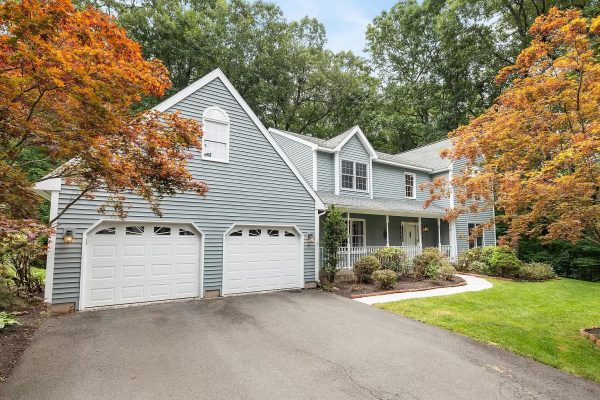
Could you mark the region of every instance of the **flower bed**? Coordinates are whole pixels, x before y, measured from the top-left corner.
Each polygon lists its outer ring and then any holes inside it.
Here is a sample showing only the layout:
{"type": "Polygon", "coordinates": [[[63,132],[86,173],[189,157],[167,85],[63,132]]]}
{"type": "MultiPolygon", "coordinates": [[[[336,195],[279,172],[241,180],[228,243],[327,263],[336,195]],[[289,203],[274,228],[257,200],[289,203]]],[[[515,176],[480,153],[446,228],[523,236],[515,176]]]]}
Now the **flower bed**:
{"type": "Polygon", "coordinates": [[[600,347],[600,327],[591,327],[593,328],[589,328],[581,329],[580,332],[582,336],[587,338],[594,344],[599,347],[600,347]]]}
{"type": "Polygon", "coordinates": [[[446,287],[464,286],[466,283],[462,278],[455,276],[450,280],[436,280],[430,279],[416,280],[408,275],[400,278],[391,289],[382,291],[376,283],[360,283],[348,282],[336,284],[332,291],[339,295],[350,298],[358,298],[397,293],[421,291],[446,287]]]}

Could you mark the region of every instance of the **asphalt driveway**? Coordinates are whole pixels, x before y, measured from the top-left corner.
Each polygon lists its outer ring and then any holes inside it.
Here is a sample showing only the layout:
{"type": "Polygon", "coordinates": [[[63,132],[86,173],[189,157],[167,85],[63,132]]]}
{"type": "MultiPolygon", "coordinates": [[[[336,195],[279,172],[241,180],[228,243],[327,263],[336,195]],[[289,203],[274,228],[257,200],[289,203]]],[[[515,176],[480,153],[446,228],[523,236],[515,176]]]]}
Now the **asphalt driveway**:
{"type": "Polygon", "coordinates": [[[46,321],[10,378],[0,388],[0,399],[112,399],[406,399],[600,399],[600,385],[570,375],[538,363],[448,332],[343,298],[315,291],[287,292],[79,313],[46,321]]]}

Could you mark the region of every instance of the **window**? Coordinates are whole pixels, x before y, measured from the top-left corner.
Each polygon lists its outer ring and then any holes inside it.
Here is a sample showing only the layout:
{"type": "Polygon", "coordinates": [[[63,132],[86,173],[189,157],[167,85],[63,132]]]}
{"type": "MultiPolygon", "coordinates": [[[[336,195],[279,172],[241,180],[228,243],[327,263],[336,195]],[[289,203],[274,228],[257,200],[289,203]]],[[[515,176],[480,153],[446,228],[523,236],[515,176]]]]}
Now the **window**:
{"type": "Polygon", "coordinates": [[[238,230],[233,232],[228,236],[241,237],[242,235],[242,230],[238,230]]]}
{"type": "Polygon", "coordinates": [[[225,111],[217,107],[208,107],[203,114],[203,119],[202,158],[209,160],[223,162],[229,162],[229,119],[225,111]]]}
{"type": "Polygon", "coordinates": [[[114,235],[116,232],[116,228],[114,227],[108,227],[110,228],[105,228],[100,230],[95,234],[99,235],[114,235]]]}
{"type": "Polygon", "coordinates": [[[287,231],[286,230],[284,236],[287,237],[295,237],[296,235],[294,233],[287,231]]]}
{"type": "MultiPolygon", "coordinates": [[[[349,224],[349,231],[350,247],[363,247],[366,245],[365,228],[365,220],[359,219],[350,219],[349,224]]],[[[342,246],[345,247],[348,245],[347,240],[345,240],[342,246]]]]}
{"type": "Polygon", "coordinates": [[[171,228],[169,227],[165,227],[155,226],[153,229],[155,235],[160,236],[166,236],[170,235],[171,231],[171,228]]]}
{"type": "Polygon", "coordinates": [[[127,226],[125,232],[126,235],[143,235],[144,231],[144,226],[127,226]]]}
{"type": "Polygon", "coordinates": [[[179,236],[195,236],[195,233],[191,231],[186,229],[180,228],[179,231],[179,236]]]}
{"type": "Polygon", "coordinates": [[[483,232],[481,231],[476,238],[472,238],[471,236],[476,229],[478,229],[479,225],[480,224],[472,223],[468,223],[468,227],[469,237],[468,239],[469,243],[469,249],[476,247],[482,247],[483,245],[483,232]]]}
{"type": "Polygon", "coordinates": [[[249,236],[252,237],[260,236],[262,232],[262,230],[260,229],[250,229],[249,232],[249,236]]]}
{"type": "Polygon", "coordinates": [[[341,170],[341,174],[342,188],[360,191],[368,191],[367,178],[367,164],[357,162],[342,160],[341,170]]]}
{"type": "Polygon", "coordinates": [[[278,237],[279,235],[279,230],[272,229],[268,229],[267,232],[268,236],[273,237],[278,237]]]}
{"type": "Polygon", "coordinates": [[[415,183],[416,179],[414,173],[405,173],[405,196],[406,198],[415,199],[416,197],[415,183]]]}

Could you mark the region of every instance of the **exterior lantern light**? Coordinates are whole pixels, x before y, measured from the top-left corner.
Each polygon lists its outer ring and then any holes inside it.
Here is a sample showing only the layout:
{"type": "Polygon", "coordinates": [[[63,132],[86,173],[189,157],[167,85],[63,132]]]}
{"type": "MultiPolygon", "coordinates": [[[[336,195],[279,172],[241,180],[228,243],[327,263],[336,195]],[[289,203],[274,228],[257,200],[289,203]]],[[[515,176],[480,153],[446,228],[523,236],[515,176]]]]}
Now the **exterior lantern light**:
{"type": "Polygon", "coordinates": [[[69,229],[66,229],[63,235],[63,242],[66,244],[70,244],[72,243],[74,239],[73,230],[69,229]]]}

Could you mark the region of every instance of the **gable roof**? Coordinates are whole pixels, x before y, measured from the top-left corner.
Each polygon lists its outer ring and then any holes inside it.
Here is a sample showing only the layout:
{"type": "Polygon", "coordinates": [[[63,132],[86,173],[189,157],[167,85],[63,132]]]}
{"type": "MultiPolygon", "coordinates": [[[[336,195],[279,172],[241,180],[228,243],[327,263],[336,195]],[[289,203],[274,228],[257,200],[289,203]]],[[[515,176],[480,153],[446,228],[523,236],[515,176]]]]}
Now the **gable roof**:
{"type": "Polygon", "coordinates": [[[391,154],[375,151],[362,131],[358,126],[354,126],[346,131],[328,140],[315,137],[311,135],[295,133],[274,128],[269,128],[269,132],[281,135],[305,144],[313,149],[330,152],[338,151],[353,135],[357,135],[373,159],[373,161],[419,170],[431,173],[446,170],[450,168],[451,160],[442,158],[439,154],[441,150],[452,146],[451,139],[446,139],[426,145],[404,152],[396,154],[391,154]]]}
{"type": "Polygon", "coordinates": [[[306,181],[295,166],[271,136],[253,111],[221,70],[218,68],[211,72],[157,105],[152,109],[163,113],[176,104],[214,80],[219,79],[233,96],[270,144],[276,151],[289,168],[315,201],[316,209],[325,209],[325,205],[315,191],[306,181]]]}

